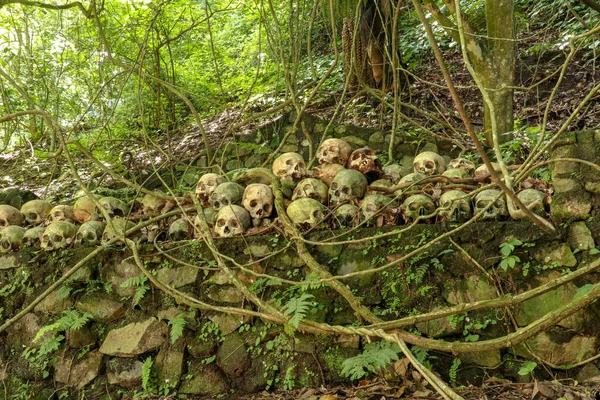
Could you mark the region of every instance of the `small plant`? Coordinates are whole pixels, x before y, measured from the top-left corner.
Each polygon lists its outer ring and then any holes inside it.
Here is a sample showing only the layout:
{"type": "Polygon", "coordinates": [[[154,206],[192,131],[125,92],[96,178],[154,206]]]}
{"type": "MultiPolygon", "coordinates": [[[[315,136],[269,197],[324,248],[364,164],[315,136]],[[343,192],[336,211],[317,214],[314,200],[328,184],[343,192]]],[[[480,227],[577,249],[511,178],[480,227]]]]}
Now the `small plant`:
{"type": "Polygon", "coordinates": [[[454,358],[452,365],[449,371],[450,382],[454,384],[456,383],[457,373],[459,368],[461,364],[461,359],[459,358],[454,358]]]}
{"type": "Polygon", "coordinates": [[[343,362],[341,374],[353,380],[360,379],[370,374],[374,374],[394,361],[398,360],[398,353],[400,349],[397,344],[384,341],[366,344],[363,353],[351,358],[347,359],[343,362]]]}
{"type": "Polygon", "coordinates": [[[283,308],[284,315],[291,317],[287,325],[297,329],[304,319],[309,311],[313,306],[313,302],[310,300],[314,298],[313,294],[303,293],[300,297],[296,297],[289,300],[283,308]]]}
{"type": "Polygon", "coordinates": [[[513,268],[521,261],[519,257],[513,254],[516,249],[522,247],[531,247],[534,245],[530,243],[524,243],[514,237],[506,242],[500,244],[499,248],[502,255],[502,259],[499,265],[506,272],[509,268],[513,268]]]}
{"type": "Polygon", "coordinates": [[[537,363],[532,361],[527,361],[522,364],[521,367],[518,372],[519,375],[524,376],[532,374],[536,367],[537,367],[537,363]]]}
{"type": "Polygon", "coordinates": [[[177,341],[183,334],[183,331],[187,322],[184,317],[184,313],[180,313],[175,317],[171,319],[168,323],[169,326],[171,326],[170,335],[171,343],[174,345],[177,341]]]}
{"type": "Polygon", "coordinates": [[[132,286],[136,286],[136,291],[133,297],[133,306],[137,306],[143,298],[146,293],[150,288],[147,284],[147,277],[141,273],[140,275],[136,277],[130,278],[121,283],[120,287],[126,288],[132,286]]]}

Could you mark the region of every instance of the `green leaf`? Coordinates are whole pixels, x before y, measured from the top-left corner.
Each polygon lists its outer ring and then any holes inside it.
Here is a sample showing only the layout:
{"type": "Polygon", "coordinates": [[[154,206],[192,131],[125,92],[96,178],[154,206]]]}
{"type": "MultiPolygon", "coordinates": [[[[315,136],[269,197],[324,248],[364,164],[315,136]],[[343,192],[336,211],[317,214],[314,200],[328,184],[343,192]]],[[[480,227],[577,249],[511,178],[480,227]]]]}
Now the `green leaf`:
{"type": "Polygon", "coordinates": [[[378,369],[382,369],[394,361],[398,360],[398,354],[401,350],[396,343],[392,343],[385,341],[370,343],[366,345],[363,353],[354,357],[345,360],[342,364],[342,368],[341,375],[353,380],[360,379],[369,374],[376,373],[378,369]]]}
{"type": "Polygon", "coordinates": [[[537,367],[537,363],[536,363],[532,361],[528,361],[524,363],[523,363],[519,371],[518,372],[519,375],[523,376],[531,374],[535,369],[537,367]]]}
{"type": "Polygon", "coordinates": [[[310,294],[304,293],[300,297],[296,297],[289,300],[283,308],[284,315],[291,316],[290,320],[288,322],[289,325],[297,329],[306,316],[312,306],[312,300],[314,296],[310,294]]]}
{"type": "Polygon", "coordinates": [[[184,313],[180,313],[175,317],[170,320],[168,324],[171,326],[170,337],[172,344],[175,344],[179,338],[183,335],[183,331],[185,327],[187,322],[184,317],[184,313]]]}
{"type": "Polygon", "coordinates": [[[589,284],[587,284],[579,288],[575,295],[573,299],[576,299],[586,294],[592,290],[594,286],[595,285],[589,284]]]}
{"type": "Polygon", "coordinates": [[[596,249],[598,248],[592,248],[589,252],[590,255],[595,255],[600,253],[600,250],[596,249]]]}

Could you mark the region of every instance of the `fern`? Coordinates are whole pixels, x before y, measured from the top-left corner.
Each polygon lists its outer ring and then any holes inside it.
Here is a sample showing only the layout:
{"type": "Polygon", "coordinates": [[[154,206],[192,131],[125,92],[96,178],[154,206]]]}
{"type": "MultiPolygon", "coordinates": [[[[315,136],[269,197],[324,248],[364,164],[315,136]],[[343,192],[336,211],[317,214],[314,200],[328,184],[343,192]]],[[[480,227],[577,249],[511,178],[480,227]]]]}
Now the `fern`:
{"type": "Polygon", "coordinates": [[[461,359],[457,358],[455,358],[449,371],[450,382],[452,383],[456,383],[457,374],[459,366],[461,365],[461,359]]]}
{"type": "Polygon", "coordinates": [[[173,346],[182,335],[187,322],[184,317],[184,313],[180,313],[175,317],[170,320],[168,324],[171,326],[170,336],[171,342],[173,346]]]}
{"type": "Polygon", "coordinates": [[[288,324],[297,329],[301,323],[305,318],[308,312],[312,306],[312,301],[309,301],[315,297],[310,294],[304,293],[298,298],[293,298],[289,300],[283,308],[284,315],[288,316],[291,315],[291,317],[288,324]]]}
{"type": "Polygon", "coordinates": [[[400,349],[397,344],[384,341],[367,344],[362,354],[356,356],[345,360],[342,365],[342,369],[341,374],[353,380],[360,379],[369,374],[376,373],[378,369],[384,368],[392,362],[398,360],[398,353],[400,349]]]}
{"type": "Polygon", "coordinates": [[[153,373],[152,369],[153,361],[151,357],[147,357],[142,366],[142,388],[145,394],[152,393],[155,391],[155,385],[153,373]]]}
{"type": "Polygon", "coordinates": [[[122,282],[120,286],[124,288],[132,286],[136,286],[137,288],[133,298],[133,306],[137,306],[144,296],[149,289],[148,285],[146,285],[147,279],[145,275],[142,274],[136,277],[130,278],[122,282]]]}
{"type": "Polygon", "coordinates": [[[426,367],[430,369],[431,365],[429,361],[430,355],[429,357],[429,353],[430,349],[428,349],[418,346],[412,346],[411,351],[414,355],[417,360],[426,367]]]}

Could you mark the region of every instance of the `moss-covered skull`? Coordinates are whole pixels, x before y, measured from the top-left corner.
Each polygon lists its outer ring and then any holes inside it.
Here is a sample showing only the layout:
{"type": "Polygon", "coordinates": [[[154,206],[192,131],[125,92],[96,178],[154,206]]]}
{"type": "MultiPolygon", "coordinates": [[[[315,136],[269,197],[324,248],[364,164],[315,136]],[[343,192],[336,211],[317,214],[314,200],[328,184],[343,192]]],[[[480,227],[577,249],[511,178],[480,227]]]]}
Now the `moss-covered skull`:
{"type": "Polygon", "coordinates": [[[27,230],[24,234],[22,241],[21,248],[25,248],[32,247],[40,248],[41,244],[41,240],[46,227],[34,227],[27,230]]]}
{"type": "Polygon", "coordinates": [[[16,208],[9,205],[0,205],[0,229],[12,225],[19,226],[23,225],[25,220],[23,216],[20,211],[16,208]]]}
{"type": "Polygon", "coordinates": [[[329,189],[327,185],[321,181],[317,179],[313,178],[306,178],[298,183],[293,193],[292,200],[296,200],[302,198],[310,198],[314,199],[318,201],[322,204],[326,205],[328,201],[328,195],[329,189]]]}
{"type": "Polygon", "coordinates": [[[73,207],[73,212],[75,217],[78,222],[82,224],[88,221],[93,219],[97,219],[98,215],[96,206],[93,200],[87,197],[80,197],[75,203],[73,207]]]}
{"type": "Polygon", "coordinates": [[[443,172],[442,176],[452,179],[464,179],[471,178],[471,177],[464,169],[456,168],[451,168],[453,169],[449,169],[444,172],[443,172]]]}
{"type": "Polygon", "coordinates": [[[220,237],[225,238],[243,234],[248,229],[251,227],[251,217],[247,210],[240,206],[236,205],[228,205],[219,210],[214,228],[216,234],[220,237]]]}
{"type": "Polygon", "coordinates": [[[289,152],[281,155],[273,162],[272,171],[280,180],[299,180],[305,177],[307,173],[306,164],[303,158],[299,153],[289,152]]]}
{"type": "Polygon", "coordinates": [[[450,169],[462,169],[470,175],[474,172],[475,168],[475,164],[471,161],[468,160],[464,158],[456,158],[452,160],[451,160],[447,167],[450,169]]]}
{"type": "Polygon", "coordinates": [[[64,221],[73,223],[76,221],[74,213],[74,207],[67,205],[57,205],[51,209],[50,214],[47,219],[46,223],[48,224],[54,222],[60,221],[64,221]]]}
{"type": "Polygon", "coordinates": [[[436,175],[442,174],[446,169],[446,163],[443,157],[436,153],[431,151],[426,151],[417,155],[414,160],[413,163],[414,172],[423,174],[427,176],[436,175]]]}
{"type": "Polygon", "coordinates": [[[25,218],[27,222],[30,226],[37,226],[43,224],[49,215],[51,210],[52,210],[53,206],[50,202],[42,200],[31,200],[23,205],[21,209],[21,213],[25,218]]]}
{"type": "Polygon", "coordinates": [[[124,219],[115,218],[108,222],[107,222],[104,230],[102,236],[102,243],[104,244],[108,242],[116,237],[120,237],[124,235],[126,231],[134,227],[136,225],[132,222],[124,219]]]}
{"type": "Polygon", "coordinates": [[[390,180],[394,184],[399,183],[402,178],[405,174],[406,168],[398,164],[391,164],[383,167],[383,177],[390,180]]]}
{"type": "Polygon", "coordinates": [[[79,228],[76,235],[75,240],[75,244],[79,246],[80,245],[93,246],[100,244],[102,237],[106,224],[100,221],[91,220],[82,224],[79,228]]]}
{"type": "Polygon", "coordinates": [[[240,203],[242,199],[244,192],[244,187],[238,183],[232,182],[226,182],[219,185],[215,190],[210,197],[209,201],[212,207],[217,211],[219,211],[223,208],[227,206],[240,203]]]}
{"type": "Polygon", "coordinates": [[[22,243],[23,237],[27,229],[16,225],[11,225],[0,230],[0,253],[7,253],[13,251],[18,251],[20,248],[22,243]]]}
{"type": "Polygon", "coordinates": [[[331,138],[324,141],[317,151],[317,158],[320,164],[338,164],[345,165],[349,158],[352,152],[352,147],[342,139],[331,138]]]}
{"type": "Polygon", "coordinates": [[[74,242],[76,234],[78,230],[77,226],[69,222],[63,221],[56,221],[47,226],[42,236],[41,245],[41,249],[45,251],[51,251],[65,248],[74,242]]]}
{"type": "MultiPolygon", "coordinates": [[[[535,189],[529,188],[517,193],[517,197],[531,212],[540,216],[545,216],[546,214],[545,206],[547,203],[547,198],[545,193],[535,189]]],[[[526,217],[524,213],[515,205],[514,207],[508,207],[511,218],[518,220],[525,219],[526,217]]]]}
{"type": "Polygon", "coordinates": [[[468,196],[465,192],[458,190],[450,190],[441,195],[439,202],[441,208],[439,214],[444,220],[451,222],[464,222],[468,220],[473,216],[472,212],[470,200],[468,196]]]}
{"type": "Polygon", "coordinates": [[[287,215],[295,225],[306,229],[320,226],[327,214],[327,208],[317,200],[310,198],[303,198],[293,201],[287,208],[287,215]]]}
{"type": "Polygon", "coordinates": [[[352,169],[347,169],[339,172],[335,177],[331,185],[329,192],[330,200],[330,204],[335,205],[340,205],[348,202],[352,202],[356,203],[364,197],[368,184],[367,178],[359,171],[352,169]]]}
{"type": "Polygon", "coordinates": [[[334,210],[334,225],[339,228],[352,227],[357,225],[359,221],[360,215],[360,211],[359,207],[353,204],[343,204],[334,210]]]}
{"type": "Polygon", "coordinates": [[[483,220],[499,220],[503,219],[509,215],[504,194],[501,191],[493,189],[489,189],[476,194],[474,212],[476,214],[482,211],[486,206],[491,205],[480,218],[483,220]]]}
{"type": "Polygon", "coordinates": [[[181,217],[172,222],[169,228],[168,233],[170,239],[174,241],[178,241],[185,240],[192,238],[194,229],[194,227],[187,217],[181,217]]]}
{"type": "Polygon", "coordinates": [[[434,202],[428,196],[420,194],[416,194],[407,198],[404,202],[402,207],[403,213],[406,219],[413,221],[420,217],[429,216],[435,212],[436,207],[434,202]]]}
{"type": "Polygon", "coordinates": [[[331,186],[333,180],[337,174],[346,168],[340,164],[321,164],[323,165],[315,166],[312,170],[312,177],[316,179],[320,180],[326,184],[327,186],[331,186]]]}
{"type": "Polygon", "coordinates": [[[98,202],[101,207],[107,212],[109,216],[114,217],[125,217],[129,212],[127,205],[121,200],[114,197],[107,196],[99,199],[98,202]]]}
{"type": "Polygon", "coordinates": [[[211,195],[219,185],[225,182],[225,178],[219,174],[211,173],[207,173],[202,176],[197,183],[195,193],[199,201],[205,206],[209,205],[209,200],[211,195]]]}
{"type": "Polygon", "coordinates": [[[365,196],[360,205],[360,209],[361,217],[362,221],[368,221],[368,224],[374,224],[374,218],[383,210],[388,207],[396,207],[397,205],[395,200],[387,196],[378,194],[371,194],[366,196],[365,196]]]}
{"type": "Polygon", "coordinates": [[[270,217],[274,208],[274,196],[271,187],[265,184],[255,183],[247,186],[244,191],[242,200],[242,204],[249,213],[253,220],[259,220],[270,217]]]}
{"type": "Polygon", "coordinates": [[[159,215],[165,206],[167,201],[163,198],[153,194],[148,193],[144,195],[144,196],[140,202],[142,207],[142,213],[145,215],[159,215]]]}

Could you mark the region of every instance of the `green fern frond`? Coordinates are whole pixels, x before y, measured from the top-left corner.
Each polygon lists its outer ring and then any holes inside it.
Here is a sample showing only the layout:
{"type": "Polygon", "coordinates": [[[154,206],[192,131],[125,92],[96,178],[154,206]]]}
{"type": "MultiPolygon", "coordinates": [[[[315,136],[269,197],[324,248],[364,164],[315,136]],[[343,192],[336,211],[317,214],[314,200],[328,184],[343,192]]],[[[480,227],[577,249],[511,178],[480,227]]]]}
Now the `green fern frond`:
{"type": "Polygon", "coordinates": [[[376,373],[378,369],[384,368],[392,362],[398,360],[398,353],[400,349],[397,344],[384,341],[372,343],[366,345],[363,353],[354,357],[347,359],[343,362],[341,374],[353,380],[360,379],[367,375],[376,373]]]}
{"type": "Polygon", "coordinates": [[[283,308],[284,315],[291,316],[290,320],[288,321],[289,325],[290,325],[297,329],[301,323],[305,318],[312,305],[311,299],[315,298],[312,294],[304,293],[299,297],[290,299],[283,308]]]}
{"type": "Polygon", "coordinates": [[[187,323],[182,312],[175,317],[170,320],[168,324],[171,326],[170,335],[171,343],[174,345],[177,341],[183,334],[183,331],[187,323]]]}

